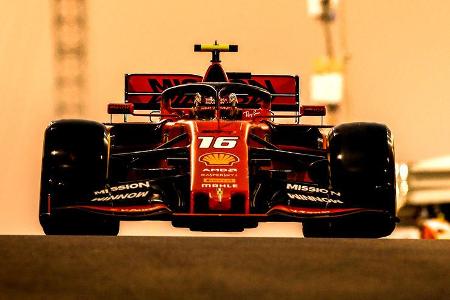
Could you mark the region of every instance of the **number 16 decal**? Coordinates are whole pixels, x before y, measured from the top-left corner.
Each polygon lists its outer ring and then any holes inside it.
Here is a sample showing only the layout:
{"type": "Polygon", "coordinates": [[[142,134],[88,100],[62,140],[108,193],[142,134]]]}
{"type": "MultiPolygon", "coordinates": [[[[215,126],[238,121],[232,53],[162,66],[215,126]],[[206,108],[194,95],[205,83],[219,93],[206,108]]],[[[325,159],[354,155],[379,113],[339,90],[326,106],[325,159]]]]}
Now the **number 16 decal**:
{"type": "Polygon", "coordinates": [[[217,149],[231,149],[235,147],[237,143],[238,137],[213,137],[207,136],[205,137],[199,137],[197,138],[201,140],[199,147],[199,148],[203,149],[212,148],[210,147],[217,149]]]}

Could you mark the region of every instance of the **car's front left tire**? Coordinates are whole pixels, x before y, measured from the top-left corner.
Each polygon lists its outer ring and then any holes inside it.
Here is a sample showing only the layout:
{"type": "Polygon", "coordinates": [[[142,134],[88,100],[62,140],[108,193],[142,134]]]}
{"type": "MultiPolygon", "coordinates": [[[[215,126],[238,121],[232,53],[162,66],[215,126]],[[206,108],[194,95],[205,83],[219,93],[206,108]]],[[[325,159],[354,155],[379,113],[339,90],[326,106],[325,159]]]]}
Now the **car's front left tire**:
{"type": "Polygon", "coordinates": [[[93,235],[117,235],[119,228],[119,220],[70,208],[77,201],[93,191],[105,186],[107,174],[108,154],[108,140],[105,125],[93,121],[77,120],[63,120],[54,122],[48,127],[45,133],[41,179],[41,187],[39,211],[39,219],[44,232],[48,234],[93,235]]]}

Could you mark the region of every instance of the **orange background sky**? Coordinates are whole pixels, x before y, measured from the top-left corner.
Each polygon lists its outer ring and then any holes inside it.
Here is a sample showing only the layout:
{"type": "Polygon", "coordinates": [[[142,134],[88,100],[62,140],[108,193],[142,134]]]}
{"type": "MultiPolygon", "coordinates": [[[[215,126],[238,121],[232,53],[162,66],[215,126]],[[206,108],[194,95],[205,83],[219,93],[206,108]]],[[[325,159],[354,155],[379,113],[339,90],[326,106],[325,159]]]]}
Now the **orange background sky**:
{"type": "MultiPolygon", "coordinates": [[[[79,117],[107,121],[105,110],[107,102],[123,101],[123,73],[145,72],[166,73],[203,73],[209,62],[209,55],[192,52],[193,43],[218,41],[239,44],[240,52],[221,56],[225,68],[232,71],[250,71],[254,73],[297,74],[301,76],[303,103],[309,104],[309,78],[313,70],[313,61],[325,52],[322,26],[306,14],[306,0],[201,1],[151,1],[143,0],[113,1],[87,0],[88,24],[87,38],[88,56],[86,68],[88,81],[85,113],[79,117]]],[[[346,70],[346,95],[341,109],[335,117],[338,122],[357,121],[372,121],[385,123],[395,132],[397,161],[412,161],[450,153],[450,91],[450,0],[342,0],[337,21],[333,29],[337,53],[342,55],[346,51],[350,58],[346,70]]],[[[0,150],[0,234],[41,234],[37,214],[43,132],[49,121],[61,117],[55,114],[52,12],[52,1],[23,0],[2,2],[0,34],[0,89],[2,97],[0,116],[0,136],[2,143],[0,150]]],[[[297,225],[289,224],[255,230],[251,234],[282,235],[297,235],[297,225]]],[[[172,234],[166,223],[150,226],[145,224],[145,234],[172,234]]],[[[174,231],[184,235],[188,231],[174,231]]]]}

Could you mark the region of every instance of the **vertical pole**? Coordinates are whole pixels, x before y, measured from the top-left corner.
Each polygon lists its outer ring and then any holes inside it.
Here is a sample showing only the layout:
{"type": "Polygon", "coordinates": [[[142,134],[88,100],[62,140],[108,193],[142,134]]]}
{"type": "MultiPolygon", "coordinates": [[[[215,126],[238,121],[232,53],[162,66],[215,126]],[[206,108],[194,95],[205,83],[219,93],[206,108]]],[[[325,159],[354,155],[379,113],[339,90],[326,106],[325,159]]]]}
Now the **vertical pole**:
{"type": "Polygon", "coordinates": [[[53,25],[54,47],[55,86],[56,108],[56,114],[59,116],[77,116],[83,114],[85,110],[86,74],[87,50],[86,44],[87,28],[87,16],[86,0],[53,0],[53,25]]]}

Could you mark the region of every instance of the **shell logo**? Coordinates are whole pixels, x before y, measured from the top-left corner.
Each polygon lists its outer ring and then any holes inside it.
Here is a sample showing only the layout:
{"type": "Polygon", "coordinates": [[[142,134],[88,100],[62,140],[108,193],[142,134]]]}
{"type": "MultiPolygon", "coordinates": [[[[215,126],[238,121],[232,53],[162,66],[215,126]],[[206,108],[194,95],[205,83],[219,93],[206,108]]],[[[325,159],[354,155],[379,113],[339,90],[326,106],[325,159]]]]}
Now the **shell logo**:
{"type": "Polygon", "coordinates": [[[199,161],[204,163],[208,166],[231,166],[235,163],[239,162],[239,158],[236,155],[228,153],[218,152],[213,152],[215,153],[210,153],[204,154],[199,157],[199,161]]]}

